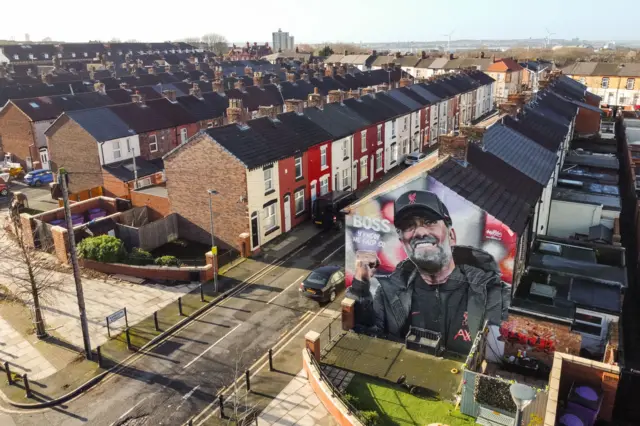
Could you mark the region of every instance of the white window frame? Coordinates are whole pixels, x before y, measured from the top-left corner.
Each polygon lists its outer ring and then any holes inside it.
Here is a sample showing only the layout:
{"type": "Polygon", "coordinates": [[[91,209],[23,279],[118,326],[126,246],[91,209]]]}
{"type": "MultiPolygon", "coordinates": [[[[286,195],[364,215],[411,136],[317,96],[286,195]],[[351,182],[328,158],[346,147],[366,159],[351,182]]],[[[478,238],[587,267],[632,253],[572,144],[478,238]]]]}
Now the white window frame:
{"type": "Polygon", "coordinates": [[[378,125],[377,128],[377,141],[378,145],[382,144],[382,125],[378,125]]]}
{"type": "Polygon", "coordinates": [[[367,148],[366,133],[367,133],[366,130],[362,130],[364,131],[361,131],[361,152],[366,152],[367,148]]]}
{"type": "Polygon", "coordinates": [[[264,220],[263,223],[264,232],[267,232],[277,227],[276,214],[276,207],[277,203],[273,203],[263,209],[264,220]]]}
{"type": "Polygon", "coordinates": [[[408,117],[405,117],[404,120],[403,128],[405,132],[408,128],[408,117]]]}
{"type": "Polygon", "coordinates": [[[320,147],[321,167],[322,170],[324,170],[328,167],[327,158],[327,145],[325,145],[320,147]]]}
{"type": "Polygon", "coordinates": [[[296,157],[295,160],[295,178],[298,179],[302,178],[303,176],[303,172],[302,157],[296,157]]]}
{"type": "Polygon", "coordinates": [[[49,59],[49,54],[48,53],[44,53],[43,55],[45,59],[49,59]]]}
{"type": "Polygon", "coordinates": [[[271,167],[269,168],[264,168],[263,171],[265,193],[272,190],[273,188],[273,168],[271,167]]]}
{"type": "Polygon", "coordinates": [[[214,127],[214,123],[212,122],[208,122],[207,125],[207,129],[210,129],[214,127]]]}
{"type": "Polygon", "coordinates": [[[113,157],[114,159],[118,159],[122,158],[122,156],[120,142],[119,140],[114,140],[112,145],[113,149],[113,157]]]}
{"type": "Polygon", "coordinates": [[[329,181],[328,176],[322,176],[324,177],[320,178],[320,186],[319,184],[320,190],[320,196],[327,194],[329,191],[329,181]]]}
{"type": "Polygon", "coordinates": [[[376,160],[375,158],[376,164],[376,172],[379,172],[383,170],[383,149],[381,148],[377,150],[376,155],[376,160]]]}
{"type": "Polygon", "coordinates": [[[368,177],[368,158],[365,156],[360,159],[360,181],[366,180],[368,177]]]}
{"type": "Polygon", "coordinates": [[[628,78],[626,84],[626,89],[629,90],[634,90],[635,84],[635,78],[628,78]]]}
{"type": "Polygon", "coordinates": [[[349,186],[350,186],[350,179],[351,181],[349,174],[350,169],[348,168],[344,168],[341,173],[342,175],[342,184],[341,188],[343,189],[349,186]]]}
{"type": "Polygon", "coordinates": [[[186,143],[188,139],[188,132],[186,128],[182,128],[180,131],[181,138],[181,142],[184,143],[186,143]]]}
{"type": "Polygon", "coordinates": [[[602,80],[601,84],[601,88],[605,88],[605,89],[609,87],[609,77],[603,77],[602,80]]]}
{"type": "Polygon", "coordinates": [[[390,164],[393,164],[397,162],[398,158],[398,147],[397,143],[393,143],[392,145],[391,143],[391,153],[390,164]]]}
{"type": "Polygon", "coordinates": [[[392,138],[396,136],[396,132],[395,129],[396,125],[396,121],[395,119],[391,121],[391,136],[392,138]]]}
{"type": "Polygon", "coordinates": [[[297,215],[305,211],[305,204],[304,189],[300,189],[300,190],[294,193],[294,197],[295,213],[297,215]],[[298,203],[301,199],[301,206],[302,206],[300,210],[298,210],[298,203]]]}
{"type": "Polygon", "coordinates": [[[342,143],[342,150],[343,158],[348,158],[348,139],[344,139],[342,143]]]}
{"type": "Polygon", "coordinates": [[[154,134],[149,136],[149,148],[151,153],[154,153],[158,151],[158,148],[157,135],[154,134]]]}

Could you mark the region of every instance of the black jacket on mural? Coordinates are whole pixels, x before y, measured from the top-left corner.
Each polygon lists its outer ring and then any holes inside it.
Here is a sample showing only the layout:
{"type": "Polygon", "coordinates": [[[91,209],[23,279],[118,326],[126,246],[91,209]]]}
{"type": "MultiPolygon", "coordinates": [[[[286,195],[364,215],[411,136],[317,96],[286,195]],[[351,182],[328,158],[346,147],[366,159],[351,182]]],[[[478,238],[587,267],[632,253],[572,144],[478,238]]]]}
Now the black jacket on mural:
{"type": "MultiPolygon", "coordinates": [[[[395,271],[386,275],[378,274],[372,280],[377,280],[378,286],[373,296],[370,291],[370,284],[354,279],[347,292],[347,296],[356,300],[355,309],[355,321],[358,328],[367,330],[376,334],[385,334],[404,339],[407,334],[410,325],[441,332],[446,347],[463,336],[466,342],[469,335],[472,341],[486,319],[491,324],[499,324],[506,317],[510,299],[510,288],[501,281],[500,271],[493,257],[484,251],[469,246],[453,246],[454,270],[446,282],[438,285],[427,285],[422,279],[414,263],[407,259],[398,264],[395,271]]],[[[459,348],[463,353],[465,348],[459,348]]]]}

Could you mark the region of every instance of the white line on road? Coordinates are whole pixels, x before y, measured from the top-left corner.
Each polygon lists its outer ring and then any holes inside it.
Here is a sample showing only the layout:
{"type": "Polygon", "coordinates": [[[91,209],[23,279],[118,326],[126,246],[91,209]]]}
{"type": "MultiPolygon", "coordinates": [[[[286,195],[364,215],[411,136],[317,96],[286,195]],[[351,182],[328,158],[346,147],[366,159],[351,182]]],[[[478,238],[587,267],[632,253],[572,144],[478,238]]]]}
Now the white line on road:
{"type": "Polygon", "coordinates": [[[210,350],[217,345],[217,344],[228,336],[239,327],[244,323],[240,323],[222,337],[215,342],[204,351],[191,361],[183,367],[183,370],[187,368],[199,359],[210,350]]]}
{"type": "Polygon", "coordinates": [[[148,397],[146,397],[144,398],[133,406],[132,408],[127,411],[120,417],[116,420],[116,422],[111,423],[111,426],[115,425],[116,423],[124,418],[128,415],[137,407],[145,401],[148,397]]]}
{"type": "Polygon", "coordinates": [[[196,390],[201,386],[199,385],[198,385],[195,387],[181,398],[184,400],[186,400],[191,397],[196,390]]]}
{"type": "Polygon", "coordinates": [[[344,244],[339,247],[339,248],[334,251],[324,259],[323,259],[321,263],[325,263],[328,259],[332,257],[333,255],[344,247],[344,244]]]}
{"type": "Polygon", "coordinates": [[[303,277],[304,279],[304,275],[301,275],[300,277],[284,289],[267,302],[267,304],[271,304],[274,300],[285,292],[292,286],[299,282],[303,277]]]}

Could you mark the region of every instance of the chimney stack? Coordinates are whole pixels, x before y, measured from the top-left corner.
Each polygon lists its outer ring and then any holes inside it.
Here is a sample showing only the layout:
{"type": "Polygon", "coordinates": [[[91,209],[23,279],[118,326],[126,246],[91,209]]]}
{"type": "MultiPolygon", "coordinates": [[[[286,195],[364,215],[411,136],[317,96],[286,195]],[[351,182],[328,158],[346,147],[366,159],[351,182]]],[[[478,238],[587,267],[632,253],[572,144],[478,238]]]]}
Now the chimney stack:
{"type": "Polygon", "coordinates": [[[189,92],[190,95],[194,96],[199,99],[203,99],[202,94],[201,88],[200,87],[197,83],[193,83],[193,85],[189,92]]]}
{"type": "Polygon", "coordinates": [[[242,92],[246,91],[245,90],[244,88],[244,84],[243,80],[237,80],[234,84],[235,89],[239,90],[242,92]]]}
{"type": "Polygon", "coordinates": [[[389,85],[386,83],[384,83],[377,86],[377,91],[380,92],[385,92],[389,90],[389,85]]]}
{"type": "Polygon", "coordinates": [[[227,109],[227,115],[228,123],[244,123],[244,111],[242,99],[229,99],[229,106],[227,109]]]}
{"type": "Polygon", "coordinates": [[[263,76],[262,72],[256,71],[258,72],[253,73],[253,82],[254,86],[261,88],[263,87],[263,76]]]}
{"type": "Polygon", "coordinates": [[[412,83],[411,79],[407,78],[401,78],[399,82],[399,86],[402,87],[406,87],[411,85],[412,83]]]}
{"type": "Polygon", "coordinates": [[[324,72],[325,77],[332,77],[334,76],[336,71],[335,67],[331,66],[326,66],[325,69],[325,74],[324,72]]]}
{"type": "Polygon", "coordinates": [[[274,120],[277,116],[276,112],[276,108],[272,105],[269,106],[259,106],[258,108],[258,112],[257,116],[260,117],[268,117],[274,120]]]}
{"type": "Polygon", "coordinates": [[[514,116],[518,114],[519,108],[517,104],[513,102],[507,102],[499,104],[498,108],[500,112],[508,114],[514,116]]]}
{"type": "Polygon", "coordinates": [[[145,100],[144,95],[140,94],[137,90],[136,93],[131,95],[131,100],[133,103],[137,103],[142,105],[143,107],[145,104],[145,100]]]}
{"type": "Polygon", "coordinates": [[[300,79],[308,82],[309,80],[309,76],[308,74],[303,72],[302,74],[301,72],[300,79]]]}
{"type": "Polygon", "coordinates": [[[43,83],[48,84],[46,85],[51,85],[53,81],[53,77],[52,74],[42,74],[42,79],[43,83]]]}
{"type": "Polygon", "coordinates": [[[364,87],[366,88],[362,88],[361,95],[362,96],[368,95],[374,93],[375,93],[375,89],[372,87],[364,87]]]}
{"type": "Polygon", "coordinates": [[[461,161],[466,161],[467,157],[467,149],[468,145],[467,138],[461,135],[457,136],[449,135],[439,135],[439,143],[438,154],[439,160],[441,160],[448,156],[461,161]]]}
{"type": "Polygon", "coordinates": [[[342,102],[343,98],[343,94],[341,90],[332,90],[328,92],[327,98],[327,102],[330,103],[338,103],[342,102]]]}
{"type": "Polygon", "coordinates": [[[94,88],[95,92],[99,93],[103,95],[106,95],[106,88],[104,83],[99,82],[94,84],[94,88]]]}
{"type": "Polygon", "coordinates": [[[289,99],[285,100],[285,112],[296,112],[297,114],[301,114],[303,113],[304,103],[302,100],[294,99],[289,99]]]}
{"type": "Polygon", "coordinates": [[[163,90],[162,93],[164,97],[168,100],[172,102],[175,102],[176,100],[176,91],[174,90],[163,90]]]}
{"type": "Polygon", "coordinates": [[[287,81],[291,83],[295,83],[296,79],[296,75],[293,73],[287,73],[286,75],[287,81]]]}
{"type": "Polygon", "coordinates": [[[426,51],[422,51],[421,54],[421,59],[426,59],[427,57],[426,51]]]}
{"type": "Polygon", "coordinates": [[[213,92],[223,95],[224,93],[222,80],[217,79],[215,80],[214,80],[212,84],[213,92]]]}
{"type": "Polygon", "coordinates": [[[148,73],[148,74],[152,75],[156,75],[156,70],[154,66],[152,66],[147,69],[148,73]]]}
{"type": "Polygon", "coordinates": [[[247,67],[244,68],[244,71],[245,75],[250,76],[254,75],[253,74],[253,72],[252,68],[247,66],[247,67]]]}
{"type": "Polygon", "coordinates": [[[342,77],[344,77],[346,73],[346,66],[342,65],[337,68],[337,74],[341,76],[342,77]]]}
{"type": "Polygon", "coordinates": [[[359,88],[352,90],[349,93],[349,97],[352,98],[356,99],[360,99],[361,95],[361,89],[359,88]]]}
{"type": "Polygon", "coordinates": [[[319,89],[315,86],[314,91],[314,92],[308,95],[307,105],[310,107],[315,107],[322,108],[323,106],[323,99],[322,95],[319,94],[319,89]]]}
{"type": "Polygon", "coordinates": [[[224,78],[224,74],[221,67],[216,67],[214,73],[215,79],[217,80],[221,80],[224,78]]]}

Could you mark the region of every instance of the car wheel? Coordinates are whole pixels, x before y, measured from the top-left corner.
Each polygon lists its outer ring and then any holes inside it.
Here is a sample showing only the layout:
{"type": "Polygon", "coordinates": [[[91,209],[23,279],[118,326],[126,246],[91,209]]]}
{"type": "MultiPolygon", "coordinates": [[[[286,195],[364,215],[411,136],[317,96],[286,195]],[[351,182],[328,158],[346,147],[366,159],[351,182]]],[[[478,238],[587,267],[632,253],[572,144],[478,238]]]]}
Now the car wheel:
{"type": "Polygon", "coordinates": [[[39,187],[43,184],[42,183],[41,181],[37,181],[33,184],[37,187],[39,187]]]}
{"type": "Polygon", "coordinates": [[[331,302],[335,301],[336,297],[336,291],[334,290],[332,290],[329,297],[329,301],[331,302]]]}
{"type": "Polygon", "coordinates": [[[0,193],[0,195],[5,196],[9,195],[8,194],[8,190],[7,189],[3,189],[0,193]]]}

